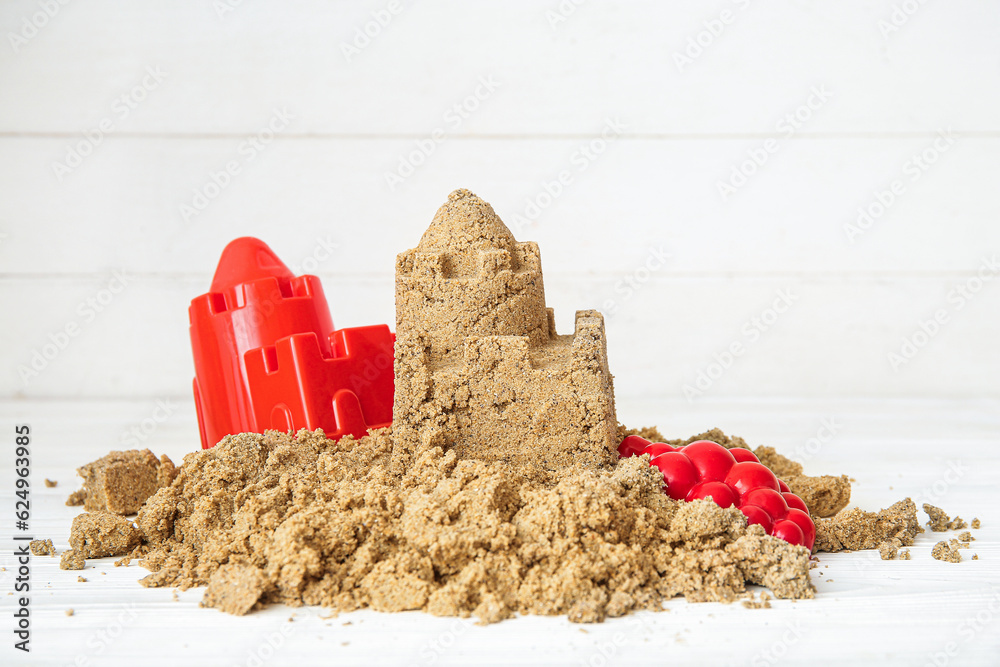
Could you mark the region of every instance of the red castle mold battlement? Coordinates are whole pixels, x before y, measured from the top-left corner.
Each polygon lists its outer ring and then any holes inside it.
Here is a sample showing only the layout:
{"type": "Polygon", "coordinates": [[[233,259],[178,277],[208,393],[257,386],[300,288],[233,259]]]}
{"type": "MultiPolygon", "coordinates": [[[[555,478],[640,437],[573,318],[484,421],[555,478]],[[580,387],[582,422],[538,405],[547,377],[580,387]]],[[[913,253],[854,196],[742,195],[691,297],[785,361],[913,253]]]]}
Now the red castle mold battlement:
{"type": "Polygon", "coordinates": [[[385,324],[335,330],[319,278],[311,275],[295,276],[262,240],[246,237],[234,240],[224,249],[209,292],[193,299],[189,309],[191,339],[195,366],[194,392],[203,448],[212,447],[226,435],[270,429],[289,430],[322,428],[331,439],[351,434],[359,438],[372,428],[388,427],[392,421],[394,335],[385,324]]]}

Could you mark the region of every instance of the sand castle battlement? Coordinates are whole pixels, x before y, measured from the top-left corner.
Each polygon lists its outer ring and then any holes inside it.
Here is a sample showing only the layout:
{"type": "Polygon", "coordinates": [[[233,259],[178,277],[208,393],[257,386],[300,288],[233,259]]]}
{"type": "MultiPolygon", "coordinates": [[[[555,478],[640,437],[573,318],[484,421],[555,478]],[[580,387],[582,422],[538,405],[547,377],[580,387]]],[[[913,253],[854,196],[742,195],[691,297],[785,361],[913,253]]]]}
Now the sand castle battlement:
{"type": "Polygon", "coordinates": [[[453,448],[460,457],[507,461],[513,464],[555,469],[570,465],[596,467],[614,462],[617,430],[612,377],[608,368],[603,316],[597,311],[577,311],[574,335],[557,336],[552,309],[546,309],[539,248],[534,242],[519,243],[488,204],[467,190],[456,190],[438,212],[417,247],[398,255],[396,271],[396,324],[394,430],[397,447],[413,448],[420,444],[453,448]]]}

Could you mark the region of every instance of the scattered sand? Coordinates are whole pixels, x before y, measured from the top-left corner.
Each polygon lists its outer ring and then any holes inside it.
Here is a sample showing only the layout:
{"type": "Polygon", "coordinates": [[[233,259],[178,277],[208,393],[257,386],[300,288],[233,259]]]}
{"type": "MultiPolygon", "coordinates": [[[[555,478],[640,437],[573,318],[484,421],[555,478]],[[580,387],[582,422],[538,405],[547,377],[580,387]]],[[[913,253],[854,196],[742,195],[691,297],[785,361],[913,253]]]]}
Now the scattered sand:
{"type": "Polygon", "coordinates": [[[86,490],[81,488],[71,493],[68,497],[65,504],[68,506],[81,506],[85,504],[86,497],[87,495],[86,490]]]}
{"type": "Polygon", "coordinates": [[[71,549],[62,553],[60,560],[60,569],[67,570],[82,570],[85,566],[85,559],[81,553],[71,549]]]}
{"type": "Polygon", "coordinates": [[[491,623],[516,613],[567,614],[572,621],[597,621],[636,609],[660,609],[664,600],[680,595],[696,601],[736,600],[750,583],[764,585],[780,598],[812,598],[808,551],[764,534],[760,526],[747,527],[741,512],[706,501],[679,504],[661,493],[661,475],[642,457],[632,457],[602,471],[563,469],[543,481],[500,463],[464,460],[435,447],[421,449],[410,462],[392,466],[391,428],[359,440],[328,441],[320,432],[245,434],[226,438],[214,448],[188,455],[173,485],[152,496],[136,519],[151,548],[141,564],[154,572],[141,582],[148,586],[210,586],[204,604],[243,614],[257,603],[319,604],[341,612],[368,606],[385,612],[420,608],[437,615],[474,616],[491,623]]]}
{"type": "Polygon", "coordinates": [[[957,545],[952,545],[944,541],[940,541],[932,548],[932,557],[938,560],[955,563],[961,562],[962,558],[957,545]]]}
{"type": "Polygon", "coordinates": [[[901,541],[897,538],[895,538],[885,541],[878,545],[878,551],[882,560],[891,560],[896,558],[901,546],[901,541]]]}
{"type": "Polygon", "coordinates": [[[32,554],[36,556],[42,556],[46,555],[53,556],[57,554],[51,539],[46,539],[44,540],[32,540],[29,544],[29,548],[32,554]]]}
{"type": "Polygon", "coordinates": [[[933,532],[943,532],[948,530],[949,526],[950,518],[948,514],[939,508],[924,502],[923,510],[929,517],[928,525],[933,532]]]}
{"type": "Polygon", "coordinates": [[[44,484],[46,488],[53,488],[57,486],[58,485],[58,481],[51,480],[47,478],[44,479],[44,484]]]}
{"type": "Polygon", "coordinates": [[[771,607],[770,596],[765,592],[761,592],[759,599],[754,599],[754,595],[751,591],[742,602],[742,604],[745,608],[752,609],[770,609],[771,607]]]}
{"type": "Polygon", "coordinates": [[[817,533],[814,551],[848,551],[879,548],[880,543],[896,538],[902,546],[911,546],[915,536],[921,531],[916,514],[916,507],[911,499],[907,498],[879,512],[867,512],[857,508],[846,510],[831,518],[819,518],[815,520],[817,533]]]}

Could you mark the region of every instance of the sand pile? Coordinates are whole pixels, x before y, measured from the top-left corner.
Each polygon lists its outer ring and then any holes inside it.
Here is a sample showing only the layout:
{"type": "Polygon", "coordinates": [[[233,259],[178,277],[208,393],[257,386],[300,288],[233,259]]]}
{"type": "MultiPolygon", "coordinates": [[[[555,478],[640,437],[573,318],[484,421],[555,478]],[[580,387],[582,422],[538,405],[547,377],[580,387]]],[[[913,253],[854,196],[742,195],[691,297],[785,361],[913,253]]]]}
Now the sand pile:
{"type": "Polygon", "coordinates": [[[462,459],[437,447],[419,448],[407,462],[393,461],[391,428],[358,440],[329,441],[321,432],[249,434],[227,437],[217,447],[187,456],[172,485],[157,492],[140,511],[137,523],[149,545],[141,564],[154,572],[141,581],[145,586],[208,586],[205,603],[233,613],[243,613],[262,603],[313,604],[344,611],[367,607],[382,611],[421,609],[437,615],[474,615],[485,622],[498,621],[514,613],[567,614],[572,621],[596,621],[637,609],[660,609],[664,600],[680,595],[699,601],[737,599],[749,583],[766,585],[779,598],[812,598],[808,550],[765,535],[758,525],[748,528],[739,510],[718,508],[713,502],[677,503],[661,492],[662,477],[643,457],[624,460],[602,471],[562,469],[541,480],[535,472],[528,479],[504,464],[462,459]]]}
{"type": "MultiPolygon", "coordinates": [[[[662,492],[663,477],[646,456],[617,460],[616,446],[630,432],[617,424],[603,319],[597,311],[577,311],[574,333],[560,336],[545,302],[539,247],[517,241],[489,205],[465,189],[453,192],[417,246],[397,257],[394,426],[357,439],[328,440],[321,431],[229,435],[213,448],[187,455],[180,469],[148,452],[116,452],[79,470],[86,487],[72,499],[94,513],[77,519],[63,568],[84,568],[84,558],[127,553],[153,572],[141,581],[145,586],[207,586],[203,604],[239,615],[268,603],[321,605],[341,612],[367,607],[382,611],[424,610],[435,615],[475,616],[489,624],[516,614],[567,614],[571,621],[592,622],[638,609],[660,610],[666,600],[679,595],[693,601],[731,601],[742,597],[752,606],[768,602],[747,600],[747,584],[765,585],[778,598],[812,598],[809,552],[749,526],[740,510],[719,508],[713,501],[675,502],[662,492]],[[120,516],[139,510],[135,528],[120,516]]],[[[884,543],[887,554],[911,542],[918,527],[912,501],[875,514],[856,512],[817,522],[817,545],[827,549],[873,548],[884,543]]],[[[799,464],[760,446],[755,455],[803,499],[815,517],[831,517],[849,504],[850,484],[846,477],[807,477],[799,464]]],[[[633,432],[672,445],[707,438],[728,447],[748,447],[744,441],[713,430],[684,441],[667,441],[653,428],[633,432]]]]}

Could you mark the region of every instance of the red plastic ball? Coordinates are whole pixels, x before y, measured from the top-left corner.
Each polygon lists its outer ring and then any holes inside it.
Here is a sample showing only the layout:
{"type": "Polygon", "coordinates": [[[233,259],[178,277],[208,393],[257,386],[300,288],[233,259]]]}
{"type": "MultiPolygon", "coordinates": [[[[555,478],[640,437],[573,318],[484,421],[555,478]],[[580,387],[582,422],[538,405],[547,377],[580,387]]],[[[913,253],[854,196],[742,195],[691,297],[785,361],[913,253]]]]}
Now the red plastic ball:
{"type": "Polygon", "coordinates": [[[794,545],[805,545],[805,537],[801,528],[793,521],[789,519],[785,519],[776,522],[770,534],[786,541],[794,545]]]}
{"type": "Polygon", "coordinates": [[[759,462],[758,458],[754,453],[747,449],[743,448],[731,448],[728,450],[737,462],[759,462]]]}
{"type": "Polygon", "coordinates": [[[697,471],[691,461],[680,452],[668,452],[654,457],[650,464],[656,466],[663,474],[666,491],[670,497],[679,500],[683,500],[694,485],[699,481],[697,471]]]}
{"type": "Polygon", "coordinates": [[[751,505],[742,507],[739,509],[747,518],[748,525],[756,524],[761,525],[766,533],[770,534],[772,528],[773,522],[770,516],[762,509],[756,506],[751,505]]]}
{"type": "Polygon", "coordinates": [[[783,493],[785,493],[790,492],[790,488],[788,486],[784,481],[779,478],[778,479],[779,490],[783,493]]]}
{"type": "Polygon", "coordinates": [[[625,458],[640,454],[651,442],[634,434],[625,438],[619,445],[618,450],[620,458],[625,458]]]}
{"type": "Polygon", "coordinates": [[[654,457],[664,453],[677,451],[674,447],[664,443],[652,443],[645,448],[640,454],[648,454],[652,457],[654,457]]]}
{"type": "Polygon", "coordinates": [[[710,498],[718,505],[723,508],[727,508],[735,505],[737,498],[736,494],[727,485],[722,482],[716,481],[709,481],[699,483],[692,487],[685,498],[688,502],[698,499],[710,498]]]}
{"type": "Polygon", "coordinates": [[[811,550],[814,544],[816,535],[815,525],[809,516],[804,512],[798,509],[793,508],[788,511],[786,520],[794,523],[799,527],[803,534],[803,540],[802,545],[811,550]]]}
{"type": "Polygon", "coordinates": [[[805,503],[795,494],[788,492],[784,492],[781,494],[789,508],[797,509],[809,515],[809,510],[805,503]]]}
{"type": "Polygon", "coordinates": [[[751,505],[759,507],[765,511],[773,520],[777,520],[785,518],[789,510],[788,506],[782,496],[776,490],[765,488],[757,488],[751,490],[743,495],[740,499],[740,507],[751,505]]]}
{"type": "Polygon", "coordinates": [[[712,441],[703,440],[695,442],[683,447],[680,451],[691,460],[697,470],[702,481],[720,481],[725,479],[729,471],[736,463],[735,458],[727,449],[712,441]]]}
{"type": "Polygon", "coordinates": [[[753,462],[740,462],[732,466],[724,480],[727,484],[742,497],[746,493],[758,487],[768,488],[778,491],[779,487],[777,479],[771,471],[762,464],[753,462]]]}

